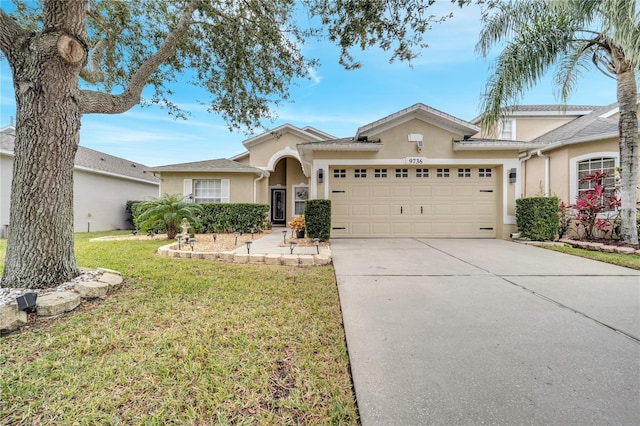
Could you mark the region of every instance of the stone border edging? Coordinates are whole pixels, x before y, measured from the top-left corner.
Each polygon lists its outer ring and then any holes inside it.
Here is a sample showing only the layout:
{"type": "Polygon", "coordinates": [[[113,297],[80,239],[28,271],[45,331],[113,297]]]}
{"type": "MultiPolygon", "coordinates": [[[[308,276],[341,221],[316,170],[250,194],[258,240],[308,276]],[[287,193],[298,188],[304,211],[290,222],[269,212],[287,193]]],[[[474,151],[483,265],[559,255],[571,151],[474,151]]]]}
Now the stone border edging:
{"type": "MultiPolygon", "coordinates": [[[[36,299],[35,312],[40,317],[55,317],[75,309],[80,305],[83,299],[89,299],[102,298],[120,287],[123,281],[121,274],[117,271],[101,268],[95,270],[101,274],[88,281],[79,281],[71,288],[60,291],[53,291],[40,295],[36,299]]],[[[8,334],[26,325],[28,321],[28,316],[26,311],[19,310],[16,302],[0,307],[0,335],[8,334]]]]}
{"type": "Polygon", "coordinates": [[[587,250],[621,254],[640,255],[640,250],[637,250],[632,247],[608,245],[601,243],[587,241],[573,240],[565,238],[555,242],[545,241],[530,241],[514,240],[514,241],[525,244],[541,246],[544,245],[569,245],[573,247],[587,250]]]}
{"type": "Polygon", "coordinates": [[[214,252],[197,252],[182,250],[175,250],[177,243],[172,243],[158,248],[156,253],[161,256],[177,258],[189,258],[196,259],[215,260],[239,264],[257,264],[276,265],[299,266],[327,265],[332,263],[332,256],[329,248],[325,249],[319,254],[254,254],[236,253],[232,251],[214,252]]]}

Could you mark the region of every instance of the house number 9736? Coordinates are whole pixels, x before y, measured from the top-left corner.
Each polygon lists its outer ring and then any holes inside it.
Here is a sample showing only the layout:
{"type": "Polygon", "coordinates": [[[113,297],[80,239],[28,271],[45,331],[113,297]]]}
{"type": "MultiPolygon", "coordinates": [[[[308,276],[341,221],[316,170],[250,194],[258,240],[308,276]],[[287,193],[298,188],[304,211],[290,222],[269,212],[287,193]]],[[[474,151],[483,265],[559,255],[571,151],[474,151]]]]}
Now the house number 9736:
{"type": "Polygon", "coordinates": [[[425,164],[426,162],[426,158],[424,157],[405,157],[405,164],[418,165],[425,164]]]}

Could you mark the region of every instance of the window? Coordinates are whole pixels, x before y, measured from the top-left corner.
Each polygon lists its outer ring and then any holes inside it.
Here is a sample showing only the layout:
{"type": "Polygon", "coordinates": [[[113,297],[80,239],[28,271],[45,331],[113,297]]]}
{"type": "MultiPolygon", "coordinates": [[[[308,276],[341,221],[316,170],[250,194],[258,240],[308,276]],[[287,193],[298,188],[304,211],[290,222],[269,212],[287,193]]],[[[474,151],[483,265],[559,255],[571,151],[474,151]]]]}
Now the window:
{"type": "Polygon", "coordinates": [[[346,169],[333,169],[333,177],[336,178],[346,178],[346,169]]]}
{"type": "Polygon", "coordinates": [[[374,178],[386,178],[388,173],[386,168],[382,169],[374,169],[374,178]]]}
{"type": "Polygon", "coordinates": [[[365,169],[355,169],[354,172],[354,178],[366,178],[367,176],[367,170],[365,169]]]}
{"type": "Polygon", "coordinates": [[[294,196],[294,215],[300,215],[304,214],[304,210],[305,202],[308,198],[308,186],[293,186],[294,196]]]}
{"type": "Polygon", "coordinates": [[[470,178],[471,176],[471,170],[468,168],[464,169],[460,168],[458,170],[458,177],[465,178],[470,178]]]}
{"type": "Polygon", "coordinates": [[[438,168],[437,171],[436,176],[440,178],[445,177],[450,177],[450,169],[448,168],[438,168]]]}
{"type": "Polygon", "coordinates": [[[395,169],[395,177],[398,178],[408,178],[408,169],[404,168],[406,169],[395,169]]]}
{"type": "MultiPolygon", "coordinates": [[[[193,198],[195,203],[219,203],[223,202],[223,187],[221,179],[211,179],[207,180],[194,180],[193,183],[194,187],[193,198]]],[[[228,179],[227,182],[227,193],[228,191],[228,179]]],[[[228,202],[228,195],[227,198],[226,202],[228,202]]]]}
{"type": "Polygon", "coordinates": [[[429,176],[429,169],[425,169],[420,168],[416,169],[416,177],[419,178],[428,178],[429,176]]]}
{"type": "Polygon", "coordinates": [[[515,121],[511,119],[505,119],[500,121],[499,126],[499,133],[498,138],[504,140],[515,140],[515,121]]]}
{"type": "Polygon", "coordinates": [[[584,192],[588,191],[594,188],[594,182],[582,182],[581,180],[585,177],[597,171],[608,174],[603,183],[605,188],[604,197],[613,196],[615,189],[615,158],[606,157],[594,158],[581,161],[577,163],[578,173],[578,196],[584,192]]]}
{"type": "Polygon", "coordinates": [[[482,178],[483,177],[492,177],[492,169],[490,168],[479,168],[479,172],[478,176],[482,178]]]}

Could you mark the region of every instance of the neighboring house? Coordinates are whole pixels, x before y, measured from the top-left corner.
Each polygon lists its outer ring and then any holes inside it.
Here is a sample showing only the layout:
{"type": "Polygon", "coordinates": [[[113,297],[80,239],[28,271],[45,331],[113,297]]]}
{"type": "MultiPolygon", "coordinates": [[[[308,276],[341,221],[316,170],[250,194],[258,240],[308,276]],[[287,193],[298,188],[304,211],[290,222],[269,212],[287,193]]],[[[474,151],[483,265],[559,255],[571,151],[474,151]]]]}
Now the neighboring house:
{"type": "Polygon", "coordinates": [[[246,152],[231,158],[150,168],[161,177],[161,192],[182,194],[195,202],[257,202],[270,204],[270,219],[273,224],[284,224],[295,215],[302,214],[306,198],[320,198],[332,200],[332,237],[398,237],[505,238],[515,231],[515,199],[525,196],[554,195],[571,204],[584,186],[579,183],[580,177],[597,170],[612,170],[618,163],[616,106],[522,106],[507,110],[497,134],[487,136],[476,124],[479,120],[468,122],[422,104],[417,104],[357,129],[353,137],[339,139],[311,127],[300,128],[287,124],[245,141],[246,152]]]}
{"type": "MultiPolygon", "coordinates": [[[[159,195],[159,180],[149,170],[147,166],[109,155],[80,146],[75,157],[74,178],[74,228],[75,232],[99,231],[130,228],[125,208],[127,200],[142,200],[159,195]]],[[[0,129],[0,235],[5,239],[9,223],[10,197],[14,155],[15,127],[8,126],[0,129]]]]}

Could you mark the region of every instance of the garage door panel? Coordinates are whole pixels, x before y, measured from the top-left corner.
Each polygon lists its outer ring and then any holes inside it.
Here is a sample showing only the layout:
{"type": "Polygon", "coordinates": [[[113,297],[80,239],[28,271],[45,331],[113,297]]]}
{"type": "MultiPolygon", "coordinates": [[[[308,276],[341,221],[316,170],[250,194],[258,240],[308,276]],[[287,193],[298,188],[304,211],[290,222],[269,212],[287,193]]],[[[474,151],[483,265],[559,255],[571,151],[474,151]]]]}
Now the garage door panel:
{"type": "Polygon", "coordinates": [[[449,177],[437,177],[435,166],[428,177],[419,176],[416,169],[408,168],[408,177],[394,177],[389,166],[389,178],[374,177],[371,169],[366,178],[355,178],[355,167],[346,169],[346,178],[334,179],[330,181],[330,192],[332,204],[332,236],[369,237],[390,237],[394,236],[450,238],[454,237],[483,238],[495,238],[496,219],[499,213],[497,190],[497,170],[493,169],[492,178],[481,177],[478,168],[470,168],[471,177],[459,177],[457,173],[458,167],[450,167],[451,173],[449,177]]]}

